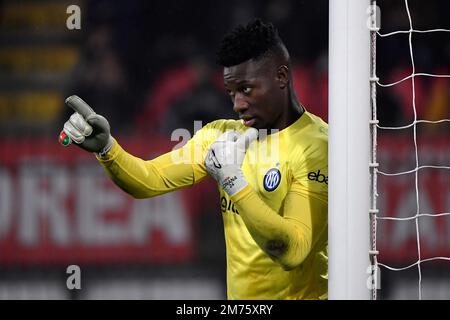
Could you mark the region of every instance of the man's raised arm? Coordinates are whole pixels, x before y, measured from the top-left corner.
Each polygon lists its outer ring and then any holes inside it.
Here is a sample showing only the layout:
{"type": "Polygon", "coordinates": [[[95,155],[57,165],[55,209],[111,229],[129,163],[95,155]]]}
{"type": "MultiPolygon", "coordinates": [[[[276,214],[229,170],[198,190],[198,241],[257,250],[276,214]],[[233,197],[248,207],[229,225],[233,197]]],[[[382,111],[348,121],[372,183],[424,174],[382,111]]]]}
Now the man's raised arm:
{"type": "Polygon", "coordinates": [[[111,135],[109,124],[105,117],[99,115],[85,102],[77,96],[70,96],[65,103],[75,111],[65,124],[59,138],[60,143],[66,146],[70,145],[72,142],[84,150],[95,153],[97,158],[115,184],[135,198],[147,198],[162,194],[195,184],[205,178],[207,174],[202,161],[195,162],[195,152],[202,152],[201,147],[195,144],[193,140],[189,141],[184,147],[162,155],[152,160],[144,160],[127,153],[111,135]]]}

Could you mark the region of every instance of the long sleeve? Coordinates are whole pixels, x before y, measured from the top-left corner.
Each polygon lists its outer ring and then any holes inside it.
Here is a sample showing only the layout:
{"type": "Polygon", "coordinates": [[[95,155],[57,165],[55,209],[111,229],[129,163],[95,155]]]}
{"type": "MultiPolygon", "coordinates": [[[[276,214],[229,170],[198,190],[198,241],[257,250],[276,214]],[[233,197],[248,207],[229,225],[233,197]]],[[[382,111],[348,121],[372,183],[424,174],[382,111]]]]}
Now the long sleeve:
{"type": "Polygon", "coordinates": [[[274,211],[268,206],[264,202],[252,188],[248,186],[242,190],[232,198],[238,211],[250,233],[257,244],[274,260],[281,264],[284,269],[288,270],[296,267],[302,263],[323,233],[327,231],[326,217],[327,213],[327,202],[319,197],[312,196],[310,190],[308,193],[301,185],[294,182],[285,198],[283,205],[279,213],[274,211]]]}
{"type": "Polygon", "coordinates": [[[104,158],[97,157],[97,158],[115,184],[123,190],[136,198],[145,198],[152,197],[192,185],[204,179],[208,175],[201,160],[202,149],[195,150],[195,144],[192,140],[183,147],[160,156],[152,160],[144,160],[127,153],[115,139],[113,147],[110,151],[104,158]]]}
{"type": "Polygon", "coordinates": [[[146,198],[159,195],[185,187],[191,186],[205,179],[208,175],[204,163],[204,159],[209,146],[218,136],[228,129],[232,129],[240,124],[240,122],[231,120],[219,120],[209,123],[196,132],[194,136],[182,147],[162,155],[152,160],[144,160],[127,153],[115,139],[112,148],[104,158],[97,157],[97,158],[115,184],[135,198],[146,198]]]}

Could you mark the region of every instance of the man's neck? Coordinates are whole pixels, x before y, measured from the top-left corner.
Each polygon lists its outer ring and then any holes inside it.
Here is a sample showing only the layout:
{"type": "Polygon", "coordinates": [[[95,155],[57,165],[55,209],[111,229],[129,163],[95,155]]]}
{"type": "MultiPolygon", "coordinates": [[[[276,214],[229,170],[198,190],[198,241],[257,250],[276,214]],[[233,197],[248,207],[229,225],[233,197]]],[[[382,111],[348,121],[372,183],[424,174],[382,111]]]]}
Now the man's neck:
{"type": "Polygon", "coordinates": [[[287,109],[287,111],[284,117],[286,119],[282,120],[283,124],[281,130],[291,125],[295,122],[302,116],[305,111],[304,107],[302,105],[298,100],[295,95],[290,97],[289,101],[289,105],[287,109]]]}

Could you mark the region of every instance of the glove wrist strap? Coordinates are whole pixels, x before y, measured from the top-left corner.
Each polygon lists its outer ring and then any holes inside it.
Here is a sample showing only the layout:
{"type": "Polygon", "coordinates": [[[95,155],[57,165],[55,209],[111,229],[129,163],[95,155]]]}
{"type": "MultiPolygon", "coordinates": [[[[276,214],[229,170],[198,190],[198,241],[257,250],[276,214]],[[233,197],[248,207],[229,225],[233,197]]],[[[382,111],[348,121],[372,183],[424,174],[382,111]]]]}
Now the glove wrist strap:
{"type": "Polygon", "coordinates": [[[245,178],[241,170],[237,170],[237,171],[230,175],[228,175],[221,181],[221,185],[225,192],[231,197],[236,194],[248,185],[248,183],[245,178]]]}
{"type": "Polygon", "coordinates": [[[113,141],[110,135],[109,138],[107,145],[102,149],[98,152],[97,151],[97,155],[101,158],[104,158],[111,149],[112,149],[113,145],[113,141]]]}

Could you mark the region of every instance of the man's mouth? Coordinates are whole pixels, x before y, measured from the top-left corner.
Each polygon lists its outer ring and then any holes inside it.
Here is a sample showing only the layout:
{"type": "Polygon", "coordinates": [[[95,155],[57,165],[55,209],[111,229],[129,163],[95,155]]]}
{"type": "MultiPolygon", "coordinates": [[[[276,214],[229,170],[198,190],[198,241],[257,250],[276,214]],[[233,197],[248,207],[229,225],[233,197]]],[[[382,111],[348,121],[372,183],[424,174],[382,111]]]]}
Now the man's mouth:
{"type": "Polygon", "coordinates": [[[254,124],[255,120],[255,118],[247,117],[249,118],[245,117],[247,118],[241,118],[241,121],[242,119],[244,125],[248,127],[250,127],[254,124]]]}

